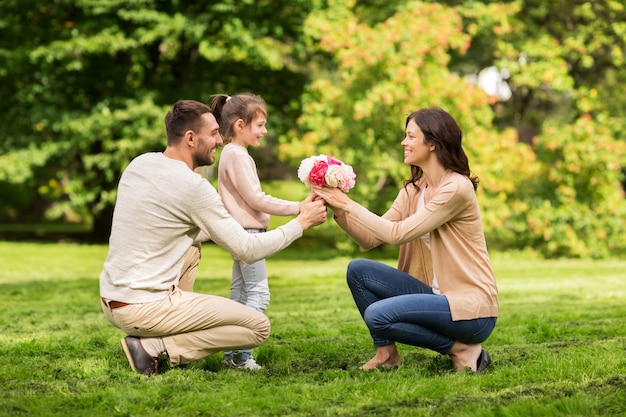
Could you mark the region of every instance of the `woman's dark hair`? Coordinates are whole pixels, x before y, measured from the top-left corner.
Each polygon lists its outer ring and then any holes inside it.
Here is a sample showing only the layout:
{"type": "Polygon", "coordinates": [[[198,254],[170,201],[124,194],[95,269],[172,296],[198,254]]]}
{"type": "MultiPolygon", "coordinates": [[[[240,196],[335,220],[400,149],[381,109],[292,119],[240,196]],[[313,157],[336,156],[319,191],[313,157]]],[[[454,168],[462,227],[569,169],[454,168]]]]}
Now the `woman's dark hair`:
{"type": "Polygon", "coordinates": [[[206,104],[193,100],[178,100],[168,112],[165,117],[166,132],[169,145],[178,143],[187,130],[199,131],[202,126],[201,118],[203,114],[212,112],[206,104]]]}
{"type": "Polygon", "coordinates": [[[229,141],[234,134],[234,127],[235,123],[238,119],[242,119],[245,125],[250,124],[257,115],[261,114],[267,117],[267,113],[266,104],[262,97],[248,93],[242,93],[234,96],[229,96],[225,94],[217,94],[213,96],[210,108],[216,119],[219,125],[220,133],[225,141],[229,141]]]}
{"type": "MultiPolygon", "coordinates": [[[[434,145],[434,151],[440,163],[447,169],[451,170],[467,177],[472,181],[475,190],[478,188],[479,178],[472,174],[469,167],[468,159],[462,147],[462,131],[452,116],[444,110],[437,108],[424,108],[412,113],[406,118],[406,127],[412,119],[416,123],[424,135],[424,143],[428,145],[434,145]]],[[[412,185],[419,190],[418,182],[423,176],[423,171],[419,166],[411,165],[411,177],[405,181],[405,186],[412,185]]]]}

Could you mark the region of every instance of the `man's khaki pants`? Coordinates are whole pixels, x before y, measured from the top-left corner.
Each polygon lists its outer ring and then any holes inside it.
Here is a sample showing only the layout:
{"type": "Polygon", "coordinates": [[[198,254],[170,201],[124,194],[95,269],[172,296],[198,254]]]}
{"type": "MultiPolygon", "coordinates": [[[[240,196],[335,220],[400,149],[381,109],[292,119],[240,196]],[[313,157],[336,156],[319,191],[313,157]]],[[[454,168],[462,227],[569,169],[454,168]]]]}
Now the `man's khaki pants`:
{"type": "Polygon", "coordinates": [[[130,335],[145,338],[161,337],[165,345],[171,366],[192,362],[214,353],[225,350],[251,348],[261,345],[270,335],[270,322],[264,314],[237,302],[223,297],[192,292],[200,257],[200,246],[192,246],[186,257],[181,278],[177,286],[173,286],[163,300],[141,304],[133,304],[113,309],[102,303],[103,310],[107,319],[114,325],[130,335]]]}

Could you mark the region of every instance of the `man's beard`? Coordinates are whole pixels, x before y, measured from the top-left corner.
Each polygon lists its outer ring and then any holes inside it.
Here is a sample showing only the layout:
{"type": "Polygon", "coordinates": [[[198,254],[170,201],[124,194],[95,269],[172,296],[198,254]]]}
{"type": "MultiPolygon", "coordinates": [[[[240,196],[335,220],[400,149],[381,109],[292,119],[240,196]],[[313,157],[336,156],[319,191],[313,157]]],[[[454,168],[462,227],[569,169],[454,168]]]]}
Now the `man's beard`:
{"type": "Polygon", "coordinates": [[[214,163],[215,159],[210,157],[210,153],[205,153],[203,154],[198,154],[194,155],[193,162],[194,160],[194,166],[198,167],[203,166],[211,165],[214,163]]]}

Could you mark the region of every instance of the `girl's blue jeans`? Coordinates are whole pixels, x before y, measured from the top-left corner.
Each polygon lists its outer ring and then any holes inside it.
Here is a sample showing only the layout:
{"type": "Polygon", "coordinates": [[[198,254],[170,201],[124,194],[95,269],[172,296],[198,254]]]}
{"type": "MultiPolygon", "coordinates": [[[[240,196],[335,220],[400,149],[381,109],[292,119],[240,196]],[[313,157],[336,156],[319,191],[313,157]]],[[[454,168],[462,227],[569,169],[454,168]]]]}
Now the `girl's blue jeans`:
{"type": "Polygon", "coordinates": [[[385,346],[395,342],[427,348],[446,356],[456,341],[468,344],[475,344],[483,342],[488,338],[496,324],[496,317],[479,318],[470,320],[453,321],[447,297],[433,293],[432,288],[406,273],[388,265],[367,259],[357,259],[350,262],[347,271],[347,282],[357,306],[369,330],[375,346],[385,346]]]}

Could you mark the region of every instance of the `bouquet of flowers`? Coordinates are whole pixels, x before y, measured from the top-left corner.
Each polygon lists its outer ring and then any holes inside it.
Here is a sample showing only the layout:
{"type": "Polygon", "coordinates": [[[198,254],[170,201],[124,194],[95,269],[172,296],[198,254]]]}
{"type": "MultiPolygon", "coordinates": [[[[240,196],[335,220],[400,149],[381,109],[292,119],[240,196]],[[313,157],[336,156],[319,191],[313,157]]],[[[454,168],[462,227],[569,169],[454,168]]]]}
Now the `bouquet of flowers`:
{"type": "Polygon", "coordinates": [[[309,187],[313,184],[321,187],[324,186],[341,189],[342,191],[347,192],[355,186],[355,174],[351,166],[344,163],[330,156],[322,154],[307,158],[302,161],[298,170],[298,177],[303,183],[309,187]]]}

